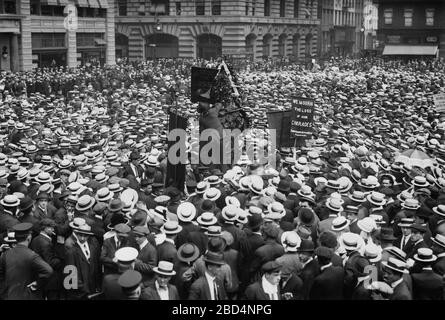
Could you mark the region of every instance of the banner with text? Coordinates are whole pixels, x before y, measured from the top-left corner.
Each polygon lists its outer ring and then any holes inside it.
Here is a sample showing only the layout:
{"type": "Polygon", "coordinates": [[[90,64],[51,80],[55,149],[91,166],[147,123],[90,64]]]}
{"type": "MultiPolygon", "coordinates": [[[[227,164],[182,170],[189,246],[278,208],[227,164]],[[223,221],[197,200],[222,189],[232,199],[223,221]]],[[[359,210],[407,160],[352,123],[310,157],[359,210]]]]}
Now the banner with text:
{"type": "Polygon", "coordinates": [[[434,102],[436,109],[436,111],[441,113],[445,113],[445,93],[440,93],[442,94],[437,94],[433,96],[434,102]]]}
{"type": "Polygon", "coordinates": [[[309,138],[313,132],[314,110],[314,99],[297,97],[292,99],[293,117],[291,123],[290,134],[292,138],[302,139],[309,138]]]}

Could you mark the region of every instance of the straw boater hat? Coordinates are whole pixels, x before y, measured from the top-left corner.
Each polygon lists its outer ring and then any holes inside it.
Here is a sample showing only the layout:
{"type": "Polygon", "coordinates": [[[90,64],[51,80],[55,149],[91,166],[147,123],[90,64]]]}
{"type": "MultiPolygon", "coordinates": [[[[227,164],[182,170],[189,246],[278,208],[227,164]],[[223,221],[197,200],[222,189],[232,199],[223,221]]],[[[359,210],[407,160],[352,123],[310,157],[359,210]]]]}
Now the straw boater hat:
{"type": "Polygon", "coordinates": [[[88,235],[93,235],[93,233],[91,231],[91,227],[86,223],[85,219],[76,217],[78,218],[74,218],[72,222],[69,223],[69,225],[73,230],[76,234],[77,233],[88,235]]]}
{"type": "Polygon", "coordinates": [[[388,268],[399,273],[408,273],[408,271],[406,268],[406,263],[401,260],[391,257],[387,259],[389,260],[387,261],[382,261],[382,265],[386,268],[388,268]]]}
{"type": "Polygon", "coordinates": [[[92,197],[88,195],[83,195],[77,200],[76,209],[77,210],[81,212],[86,211],[93,207],[95,203],[95,199],[92,197]]]}
{"type": "Polygon", "coordinates": [[[238,214],[238,207],[237,207],[233,205],[228,205],[224,207],[221,213],[222,218],[223,218],[226,223],[233,223],[236,221],[238,214]]]}
{"type": "Polygon", "coordinates": [[[183,202],[178,206],[177,211],[177,215],[179,220],[185,222],[189,222],[193,221],[196,215],[196,208],[192,203],[188,202],[183,202]]]}
{"type": "Polygon", "coordinates": [[[445,218],[445,205],[441,204],[437,206],[432,209],[434,213],[444,218],[445,218]]]}
{"type": "Polygon", "coordinates": [[[386,202],[384,194],[379,192],[374,192],[374,191],[365,198],[372,204],[379,207],[384,206],[386,202]]]}
{"type": "Polygon", "coordinates": [[[217,219],[213,213],[211,212],[204,212],[197,218],[197,222],[202,226],[209,226],[214,225],[217,223],[217,219]]]}
{"type": "Polygon", "coordinates": [[[332,222],[331,230],[334,231],[338,232],[343,230],[349,226],[350,222],[350,221],[343,216],[338,216],[340,217],[335,218],[332,222]]]}
{"type": "Polygon", "coordinates": [[[221,194],[221,192],[219,189],[212,187],[208,189],[204,192],[204,194],[203,198],[206,199],[213,201],[215,201],[220,198],[221,194]]]}
{"type": "Polygon", "coordinates": [[[420,208],[421,206],[418,200],[417,199],[409,198],[402,202],[401,207],[408,210],[416,210],[420,208]]]}
{"type": "Polygon", "coordinates": [[[164,276],[174,276],[176,273],[177,272],[173,270],[173,263],[166,261],[159,261],[158,266],[153,268],[153,271],[158,274],[164,276]]]}
{"type": "Polygon", "coordinates": [[[286,231],[282,233],[281,238],[281,243],[283,247],[284,247],[286,252],[297,252],[297,251],[301,244],[301,239],[299,235],[294,231],[286,231]]]}
{"type": "Polygon", "coordinates": [[[431,263],[437,260],[437,256],[433,254],[433,252],[431,249],[427,248],[419,248],[414,256],[414,260],[419,261],[417,262],[422,262],[426,263],[431,262],[431,263]]]}

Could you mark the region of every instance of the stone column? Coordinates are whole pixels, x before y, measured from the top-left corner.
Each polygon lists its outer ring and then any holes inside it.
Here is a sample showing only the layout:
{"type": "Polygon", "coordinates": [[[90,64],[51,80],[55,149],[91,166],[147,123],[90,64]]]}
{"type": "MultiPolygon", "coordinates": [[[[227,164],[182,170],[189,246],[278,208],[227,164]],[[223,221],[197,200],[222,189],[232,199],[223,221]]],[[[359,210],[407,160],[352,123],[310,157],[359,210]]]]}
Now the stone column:
{"type": "Polygon", "coordinates": [[[32,35],[31,31],[32,27],[31,23],[30,6],[30,0],[21,0],[20,3],[20,14],[24,16],[21,22],[21,34],[19,46],[20,53],[18,62],[19,60],[18,68],[24,71],[28,71],[32,69],[32,35]]]}
{"type": "Polygon", "coordinates": [[[109,6],[106,10],[106,27],[105,25],[106,30],[105,34],[106,46],[106,65],[114,65],[115,63],[115,17],[114,0],[108,0],[109,6]]]}
{"type": "Polygon", "coordinates": [[[11,37],[10,58],[11,56],[11,69],[14,73],[15,72],[19,71],[19,54],[18,35],[16,34],[12,34],[11,37]]]}
{"type": "Polygon", "coordinates": [[[73,68],[77,67],[78,63],[77,62],[77,48],[76,31],[72,31],[68,30],[66,32],[66,45],[68,49],[67,52],[67,65],[69,68],[73,68]]]}

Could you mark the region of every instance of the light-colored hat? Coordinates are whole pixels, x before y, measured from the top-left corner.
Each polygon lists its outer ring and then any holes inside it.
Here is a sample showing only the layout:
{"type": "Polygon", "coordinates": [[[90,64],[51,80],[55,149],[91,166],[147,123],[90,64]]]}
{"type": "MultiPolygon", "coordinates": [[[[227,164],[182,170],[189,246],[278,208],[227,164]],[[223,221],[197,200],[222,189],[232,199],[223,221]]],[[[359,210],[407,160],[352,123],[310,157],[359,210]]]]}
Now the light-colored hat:
{"type": "Polygon", "coordinates": [[[124,264],[130,264],[137,260],[138,254],[138,250],[132,247],[124,247],[119,249],[115,252],[115,257],[118,261],[119,263],[124,264]]]}
{"type": "Polygon", "coordinates": [[[233,205],[228,205],[224,207],[221,213],[221,215],[226,222],[230,222],[232,223],[236,221],[238,213],[238,207],[237,207],[233,205]]]}
{"type": "Polygon", "coordinates": [[[335,218],[332,222],[331,230],[334,231],[338,232],[343,230],[349,226],[350,222],[350,221],[343,216],[338,216],[340,217],[335,218]]]}
{"type": "Polygon", "coordinates": [[[301,243],[301,239],[299,235],[294,231],[285,231],[281,236],[281,242],[286,252],[297,252],[298,249],[301,243]]]}
{"type": "Polygon", "coordinates": [[[183,202],[178,206],[177,211],[177,215],[179,220],[185,222],[189,222],[193,221],[196,215],[196,208],[192,203],[188,202],[183,202]]]}
{"type": "Polygon", "coordinates": [[[169,235],[177,234],[182,231],[183,227],[179,225],[177,221],[169,220],[164,223],[165,224],[161,227],[161,231],[166,234],[169,235]]]}
{"type": "Polygon", "coordinates": [[[159,261],[158,266],[153,268],[153,271],[158,274],[165,276],[174,276],[176,273],[177,272],[173,270],[173,263],[166,261],[159,261]]]}
{"type": "Polygon", "coordinates": [[[208,189],[204,192],[204,194],[203,198],[206,199],[213,201],[216,201],[221,196],[221,192],[219,189],[212,187],[208,189]]]}
{"type": "Polygon", "coordinates": [[[365,217],[364,219],[358,220],[357,225],[361,230],[367,233],[371,233],[373,231],[377,228],[377,224],[376,224],[375,220],[369,217],[365,217]]]}

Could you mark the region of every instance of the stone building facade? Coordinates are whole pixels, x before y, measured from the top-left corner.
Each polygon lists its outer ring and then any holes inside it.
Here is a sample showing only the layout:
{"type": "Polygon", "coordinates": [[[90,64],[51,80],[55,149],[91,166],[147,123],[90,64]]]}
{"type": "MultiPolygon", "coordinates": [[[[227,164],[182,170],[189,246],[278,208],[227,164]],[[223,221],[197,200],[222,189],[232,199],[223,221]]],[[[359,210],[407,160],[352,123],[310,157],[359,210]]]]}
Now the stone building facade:
{"type": "Polygon", "coordinates": [[[317,13],[317,0],[190,0],[180,1],[158,0],[145,1],[131,0],[115,0],[116,22],[116,57],[127,57],[132,60],[166,57],[178,58],[214,58],[224,54],[244,56],[254,59],[270,56],[276,57],[287,56],[296,59],[302,59],[316,53],[319,21],[317,13]]]}

